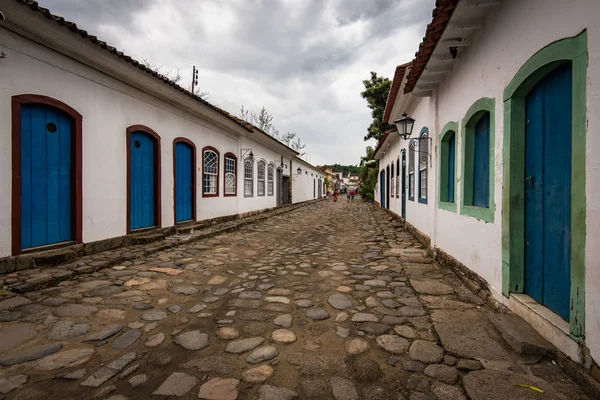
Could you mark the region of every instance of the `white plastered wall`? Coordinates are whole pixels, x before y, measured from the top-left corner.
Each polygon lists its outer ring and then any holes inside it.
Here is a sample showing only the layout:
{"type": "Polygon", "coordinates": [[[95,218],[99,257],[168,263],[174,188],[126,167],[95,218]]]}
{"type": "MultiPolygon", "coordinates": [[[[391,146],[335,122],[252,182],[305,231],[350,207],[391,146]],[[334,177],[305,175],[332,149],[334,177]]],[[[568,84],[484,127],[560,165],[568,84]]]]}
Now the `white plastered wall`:
{"type": "MultiPolygon", "coordinates": [[[[501,246],[503,155],[503,91],[523,64],[539,50],[557,40],[575,36],[587,28],[589,61],[587,72],[587,125],[586,182],[587,216],[586,267],[586,342],[595,361],[600,359],[600,251],[597,245],[600,235],[600,182],[597,178],[600,168],[600,89],[597,84],[600,80],[600,27],[597,22],[597,17],[600,13],[600,2],[593,0],[576,0],[569,2],[558,0],[505,0],[489,17],[485,28],[474,37],[472,46],[465,49],[459,47],[459,59],[453,73],[449,75],[438,91],[438,130],[450,121],[458,122],[460,131],[461,121],[469,107],[479,98],[492,97],[496,100],[495,141],[494,223],[489,223],[441,209],[437,209],[435,244],[486,279],[492,287],[495,298],[501,301],[507,301],[501,294],[502,282],[502,250],[501,246]]],[[[457,202],[459,205],[462,185],[462,132],[458,132],[457,155],[457,202]]]]}
{"type": "Polygon", "coordinates": [[[240,159],[240,148],[252,147],[256,159],[279,160],[281,156],[274,151],[249,139],[245,139],[210,122],[171,105],[60,54],[4,29],[0,29],[0,51],[5,51],[8,56],[0,61],[0,162],[0,230],[0,257],[10,256],[11,230],[11,96],[23,94],[36,94],[54,98],[72,107],[83,116],[83,242],[89,242],[124,235],[126,231],[127,200],[126,127],[139,124],[147,126],[161,136],[161,213],[162,227],[172,226],[174,222],[173,191],[173,140],[177,137],[187,138],[195,144],[197,152],[196,203],[198,220],[252,211],[276,206],[275,195],[257,198],[255,182],[255,197],[243,198],[243,166],[240,159]],[[219,198],[202,197],[202,148],[210,145],[219,151],[219,198]],[[238,197],[224,197],[224,155],[228,151],[238,156],[238,197]]]}
{"type": "Polygon", "coordinates": [[[293,182],[292,187],[292,203],[298,203],[318,198],[319,189],[318,188],[318,183],[319,179],[318,176],[322,176],[322,171],[321,171],[314,167],[297,159],[293,159],[293,166],[294,170],[291,177],[293,182]],[[297,175],[297,168],[301,167],[301,173],[297,175]]]}
{"type": "MultiPolygon", "coordinates": [[[[239,213],[244,213],[256,210],[275,207],[276,206],[277,180],[277,175],[274,167],[274,186],[272,195],[268,195],[268,184],[267,175],[269,163],[275,164],[280,159],[281,155],[274,151],[244,136],[241,140],[241,149],[251,150],[254,156],[253,169],[253,195],[249,197],[244,196],[244,160],[240,158],[240,166],[238,180],[238,207],[239,213]],[[258,196],[258,161],[265,161],[265,186],[264,195],[258,196]]],[[[256,135],[256,132],[251,135],[256,135]]]]}

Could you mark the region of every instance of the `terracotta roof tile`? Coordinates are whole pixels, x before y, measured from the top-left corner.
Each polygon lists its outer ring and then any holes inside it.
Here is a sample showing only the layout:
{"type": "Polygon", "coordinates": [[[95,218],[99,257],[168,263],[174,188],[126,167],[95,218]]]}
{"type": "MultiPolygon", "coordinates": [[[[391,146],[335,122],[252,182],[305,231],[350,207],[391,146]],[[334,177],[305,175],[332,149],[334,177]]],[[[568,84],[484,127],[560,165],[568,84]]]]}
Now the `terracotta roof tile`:
{"type": "Polygon", "coordinates": [[[79,34],[82,38],[90,40],[92,43],[113,54],[119,58],[137,67],[144,72],[148,73],[179,91],[193,98],[199,102],[225,116],[248,131],[252,132],[256,131],[267,136],[297,154],[299,153],[252,124],[237,117],[220,108],[215,106],[198,96],[180,86],[175,82],[172,81],[167,77],[154,70],[147,67],[142,63],[100,40],[95,36],[90,34],[85,30],[78,28],[76,23],[65,20],[65,18],[51,13],[50,10],[39,5],[37,1],[31,0],[16,0],[16,2],[26,5],[33,11],[38,12],[45,16],[46,18],[51,19],[73,32],[79,34]]]}
{"type": "Polygon", "coordinates": [[[413,61],[412,66],[407,78],[407,83],[404,89],[404,93],[410,93],[414,88],[417,82],[428,62],[452,15],[459,1],[460,0],[436,0],[436,4],[432,14],[432,22],[427,26],[426,33],[413,61]]]}
{"type": "Polygon", "coordinates": [[[396,68],[391,87],[386,104],[386,109],[385,107],[383,122],[388,123],[394,104],[402,83],[406,69],[410,66],[411,62],[396,66],[396,68]]]}
{"type": "Polygon", "coordinates": [[[396,132],[396,129],[390,129],[386,131],[385,130],[384,134],[378,143],[378,144],[373,153],[374,156],[382,147],[390,133],[395,132],[396,132]]]}

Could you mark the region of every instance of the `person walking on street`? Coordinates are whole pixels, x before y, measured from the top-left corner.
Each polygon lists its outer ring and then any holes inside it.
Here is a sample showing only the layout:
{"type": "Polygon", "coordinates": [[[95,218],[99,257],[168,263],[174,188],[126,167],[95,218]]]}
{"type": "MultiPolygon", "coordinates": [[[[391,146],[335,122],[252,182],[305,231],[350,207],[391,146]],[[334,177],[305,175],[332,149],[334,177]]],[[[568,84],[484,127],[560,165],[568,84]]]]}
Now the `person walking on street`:
{"type": "Polygon", "coordinates": [[[350,195],[350,201],[353,202],[355,195],[355,190],[353,189],[351,189],[349,193],[350,195]]]}

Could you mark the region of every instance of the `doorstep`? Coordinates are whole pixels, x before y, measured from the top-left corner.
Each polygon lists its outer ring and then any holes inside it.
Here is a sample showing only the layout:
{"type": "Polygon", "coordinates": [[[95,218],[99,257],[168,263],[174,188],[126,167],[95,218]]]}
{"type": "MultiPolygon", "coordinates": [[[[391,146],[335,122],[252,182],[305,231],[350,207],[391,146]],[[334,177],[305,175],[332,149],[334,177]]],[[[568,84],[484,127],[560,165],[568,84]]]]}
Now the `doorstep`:
{"type": "Polygon", "coordinates": [[[583,364],[583,356],[578,343],[570,335],[570,328],[569,323],[546,307],[542,305],[526,294],[511,294],[508,303],[508,308],[517,315],[524,319],[528,323],[544,338],[575,362],[579,364],[583,364]]]}

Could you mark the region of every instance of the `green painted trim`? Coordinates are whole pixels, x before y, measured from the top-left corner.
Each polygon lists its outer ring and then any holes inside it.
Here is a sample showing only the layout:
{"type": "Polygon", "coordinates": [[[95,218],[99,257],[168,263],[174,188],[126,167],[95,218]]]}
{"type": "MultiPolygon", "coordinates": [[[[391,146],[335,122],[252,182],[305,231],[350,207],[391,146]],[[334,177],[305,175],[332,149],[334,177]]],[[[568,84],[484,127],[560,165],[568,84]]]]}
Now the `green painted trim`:
{"type": "Polygon", "coordinates": [[[427,204],[428,200],[428,194],[429,184],[428,180],[429,176],[429,158],[432,151],[429,140],[430,139],[428,127],[423,127],[420,132],[418,141],[419,145],[418,150],[418,160],[417,164],[418,170],[418,202],[422,204],[427,204]],[[425,190],[426,196],[421,198],[421,178],[422,173],[421,168],[421,158],[424,157],[423,153],[421,146],[423,139],[426,141],[427,147],[426,157],[425,180],[425,190]]]}
{"type": "Polygon", "coordinates": [[[458,167],[458,155],[456,150],[458,143],[458,123],[454,121],[450,121],[443,127],[439,137],[439,142],[438,144],[440,151],[438,174],[438,208],[453,212],[457,212],[457,197],[456,179],[458,167]],[[440,199],[447,199],[448,193],[447,183],[448,181],[448,171],[442,168],[448,156],[448,144],[445,136],[449,132],[453,132],[455,136],[455,167],[454,194],[455,192],[454,202],[443,201],[440,199]]]}
{"type": "Polygon", "coordinates": [[[540,50],[529,59],[519,70],[515,75],[504,91],[504,101],[514,97],[525,97],[540,80],[551,71],[557,67],[550,65],[555,62],[573,61],[583,55],[587,59],[587,31],[584,31],[576,36],[559,40],[548,45],[540,50]]]}
{"type": "Polygon", "coordinates": [[[495,179],[495,98],[489,98],[485,97],[477,100],[468,110],[462,120],[461,138],[462,144],[461,162],[462,170],[462,188],[460,206],[460,214],[467,215],[484,221],[493,223],[495,207],[494,199],[495,179]],[[490,143],[489,194],[488,207],[480,207],[469,204],[470,200],[473,196],[473,162],[474,142],[472,138],[474,134],[475,125],[486,112],[490,113],[490,143]]]}
{"type": "Polygon", "coordinates": [[[520,69],[504,91],[504,138],[503,161],[504,171],[502,232],[503,295],[507,296],[511,293],[522,293],[524,286],[524,175],[525,152],[524,147],[525,123],[525,100],[528,93],[544,76],[565,62],[571,62],[573,75],[572,128],[572,185],[571,236],[571,295],[570,332],[572,337],[578,340],[584,337],[585,319],[585,256],[586,234],[586,199],[585,194],[586,180],[586,130],[587,126],[586,93],[588,53],[587,46],[587,31],[576,36],[563,39],[548,45],[532,56],[520,69]]]}

